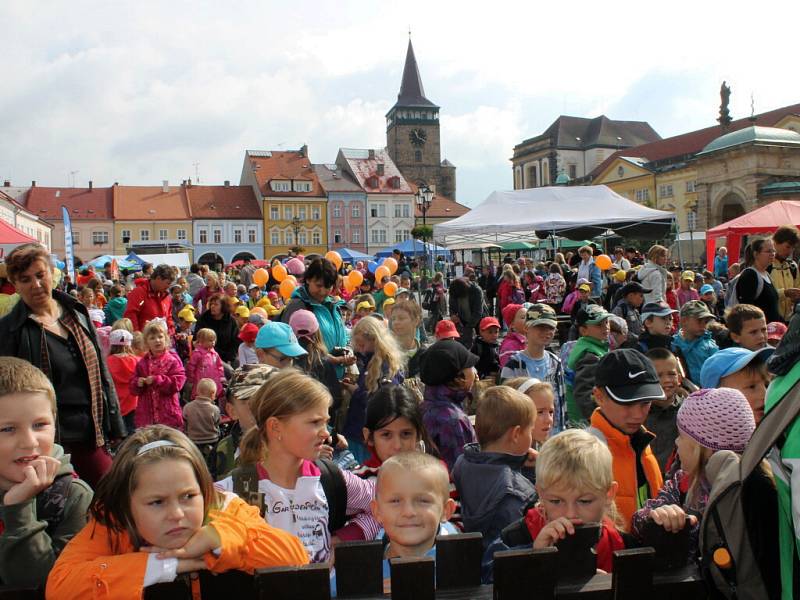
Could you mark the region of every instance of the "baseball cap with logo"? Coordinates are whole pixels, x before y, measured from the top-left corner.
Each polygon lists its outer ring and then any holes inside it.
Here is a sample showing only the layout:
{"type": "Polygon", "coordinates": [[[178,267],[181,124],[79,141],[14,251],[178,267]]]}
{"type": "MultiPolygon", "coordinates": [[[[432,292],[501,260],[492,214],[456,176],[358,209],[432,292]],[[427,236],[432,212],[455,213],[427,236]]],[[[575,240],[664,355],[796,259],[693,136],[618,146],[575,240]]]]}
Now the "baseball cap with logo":
{"type": "Polygon", "coordinates": [[[541,325],[549,326],[554,328],[557,327],[557,317],[555,311],[551,306],[541,303],[534,303],[527,308],[525,321],[526,327],[531,327],[541,325]]]}
{"type": "Polygon", "coordinates": [[[701,300],[692,300],[683,304],[680,311],[681,318],[713,319],[715,318],[713,314],[710,311],[707,305],[701,300]]]}
{"type": "Polygon", "coordinates": [[[595,375],[595,385],[604,389],[611,399],[619,403],[625,404],[650,401],[665,398],[665,394],[660,384],[658,375],[654,365],[649,359],[635,349],[619,349],[610,352],[601,358],[596,368],[595,375]]]}
{"type": "Polygon", "coordinates": [[[783,323],[775,321],[776,322],[770,322],[767,326],[767,336],[768,340],[781,340],[788,330],[787,326],[783,323]]]}
{"type": "Polygon", "coordinates": [[[297,338],[289,325],[281,322],[267,321],[260,329],[256,338],[255,343],[255,348],[265,349],[274,348],[286,356],[295,357],[306,355],[308,353],[298,343],[297,338]]]}
{"type": "Polygon", "coordinates": [[[597,325],[608,319],[610,315],[602,306],[594,304],[589,304],[578,311],[576,318],[576,325],[597,325]]]}

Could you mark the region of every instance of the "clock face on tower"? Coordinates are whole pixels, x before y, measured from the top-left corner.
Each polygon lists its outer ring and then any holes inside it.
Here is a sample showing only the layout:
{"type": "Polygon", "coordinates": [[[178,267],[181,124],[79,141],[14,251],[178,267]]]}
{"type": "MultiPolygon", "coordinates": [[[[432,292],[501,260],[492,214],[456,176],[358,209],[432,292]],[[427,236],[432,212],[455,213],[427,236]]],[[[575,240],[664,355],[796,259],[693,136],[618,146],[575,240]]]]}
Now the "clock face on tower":
{"type": "Polygon", "coordinates": [[[417,128],[410,131],[409,138],[412,144],[416,146],[423,146],[427,140],[427,133],[423,129],[417,128]]]}

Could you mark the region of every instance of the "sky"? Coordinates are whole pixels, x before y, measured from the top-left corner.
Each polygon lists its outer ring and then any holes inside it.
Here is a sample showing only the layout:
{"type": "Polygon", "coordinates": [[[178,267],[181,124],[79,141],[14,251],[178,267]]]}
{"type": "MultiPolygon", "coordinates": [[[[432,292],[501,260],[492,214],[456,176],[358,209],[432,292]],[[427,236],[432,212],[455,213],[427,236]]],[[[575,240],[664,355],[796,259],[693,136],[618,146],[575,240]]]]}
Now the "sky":
{"type": "Polygon", "coordinates": [[[732,89],[731,112],[734,119],[750,115],[752,95],[756,113],[800,102],[800,85],[794,72],[796,52],[791,24],[800,16],[800,2],[764,0],[756,5],[676,0],[667,4],[617,2],[488,2],[272,1],[54,1],[4,0],[0,3],[3,50],[0,54],[0,179],[19,185],[75,186],[140,185],[174,184],[188,178],[207,184],[239,181],[245,149],[293,150],[307,143],[313,163],[334,162],[339,147],[385,147],[385,114],[397,99],[410,28],[427,98],[441,106],[441,154],[457,166],[457,199],[473,207],[494,190],[512,188],[511,159],[514,145],[543,131],[560,115],[648,121],[663,138],[714,124],[718,114],[720,85],[724,79],[732,89]]]}

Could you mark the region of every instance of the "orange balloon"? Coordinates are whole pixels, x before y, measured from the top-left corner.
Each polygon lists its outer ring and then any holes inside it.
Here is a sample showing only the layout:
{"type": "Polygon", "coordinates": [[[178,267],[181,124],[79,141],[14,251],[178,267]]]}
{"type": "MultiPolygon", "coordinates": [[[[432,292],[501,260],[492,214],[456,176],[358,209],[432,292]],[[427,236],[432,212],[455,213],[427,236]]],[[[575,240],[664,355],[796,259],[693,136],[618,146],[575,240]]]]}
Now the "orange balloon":
{"type": "Polygon", "coordinates": [[[263,287],[267,283],[269,279],[269,274],[267,270],[263,268],[258,268],[253,274],[252,279],[259,287],[263,287]]]}
{"type": "Polygon", "coordinates": [[[296,287],[298,284],[297,278],[293,275],[292,274],[288,274],[284,280],[288,280],[292,282],[296,287]]]}
{"type": "Polygon", "coordinates": [[[391,280],[390,282],[386,283],[383,288],[386,295],[390,297],[394,297],[397,292],[398,288],[397,284],[391,280]]]}
{"type": "Polygon", "coordinates": [[[286,278],[287,272],[286,267],[279,263],[273,266],[272,271],[272,276],[276,281],[281,282],[286,278]]]}
{"type": "Polygon", "coordinates": [[[350,285],[354,289],[358,287],[362,284],[363,280],[363,275],[360,271],[354,270],[349,273],[346,280],[350,285]]]}
{"type": "Polygon", "coordinates": [[[269,317],[265,309],[261,307],[257,306],[250,310],[250,314],[257,314],[261,315],[265,317],[269,317]]]}
{"type": "Polygon", "coordinates": [[[286,300],[290,299],[293,292],[297,288],[296,282],[291,281],[288,278],[283,280],[280,285],[280,293],[282,297],[286,300]]]}
{"type": "Polygon", "coordinates": [[[337,270],[341,269],[343,262],[341,255],[335,251],[329,251],[325,254],[325,258],[331,261],[335,266],[337,270]]]}
{"type": "Polygon", "coordinates": [[[391,274],[388,267],[381,265],[375,271],[375,281],[380,282],[384,277],[388,277],[391,274]]]}
{"type": "Polygon", "coordinates": [[[383,261],[382,266],[385,266],[389,269],[390,275],[394,275],[398,268],[398,264],[396,260],[392,257],[388,257],[383,261]]]}
{"type": "Polygon", "coordinates": [[[612,265],[612,260],[608,255],[602,254],[595,258],[595,263],[599,269],[604,270],[602,271],[608,270],[612,265]]]}

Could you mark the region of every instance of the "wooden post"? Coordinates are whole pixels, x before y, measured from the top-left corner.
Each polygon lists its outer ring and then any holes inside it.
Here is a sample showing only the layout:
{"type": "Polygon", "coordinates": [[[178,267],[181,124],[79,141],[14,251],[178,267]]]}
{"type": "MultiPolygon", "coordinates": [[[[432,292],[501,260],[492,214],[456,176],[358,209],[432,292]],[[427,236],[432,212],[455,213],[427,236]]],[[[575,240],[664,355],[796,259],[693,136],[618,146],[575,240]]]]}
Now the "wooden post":
{"type": "Polygon", "coordinates": [[[257,599],[262,600],[330,600],[330,565],[325,563],[296,567],[285,567],[260,570],[256,571],[256,583],[257,599]]]}
{"type": "Polygon", "coordinates": [[[574,535],[569,535],[555,544],[559,554],[558,565],[558,575],[559,581],[565,581],[588,580],[596,574],[597,568],[597,559],[594,548],[600,538],[600,525],[596,523],[589,523],[582,525],[576,526],[574,535]]]}
{"type": "Polygon", "coordinates": [[[345,596],[370,595],[379,596],[383,594],[383,545],[381,541],[371,541],[369,542],[341,542],[336,546],[334,554],[335,560],[337,596],[341,597],[345,596]]]}
{"type": "Polygon", "coordinates": [[[229,598],[236,598],[247,599],[256,597],[255,577],[242,571],[226,571],[220,574],[214,574],[208,571],[199,571],[201,598],[205,600],[213,600],[229,598]]]}
{"type": "Polygon", "coordinates": [[[483,553],[482,535],[478,533],[464,533],[466,534],[439,536],[436,540],[436,587],[440,590],[465,587],[476,587],[481,585],[481,561],[483,553]]]}
{"type": "Polygon", "coordinates": [[[614,600],[638,600],[653,595],[653,560],[656,552],[651,548],[637,548],[627,550],[621,550],[613,552],[613,566],[612,583],[614,600]]]}
{"type": "Polygon", "coordinates": [[[550,600],[555,598],[555,592],[558,568],[557,564],[559,559],[557,548],[551,547],[539,550],[512,550],[496,552],[494,556],[494,600],[527,600],[533,598],[537,600],[550,600]]]}
{"type": "Polygon", "coordinates": [[[435,563],[433,557],[414,557],[412,558],[394,558],[390,560],[391,578],[391,600],[435,600],[435,563]]]}
{"type": "Polygon", "coordinates": [[[180,576],[173,582],[157,584],[144,588],[143,600],[191,600],[192,596],[187,576],[180,576]]]}
{"type": "Polygon", "coordinates": [[[668,532],[661,526],[649,519],[641,533],[641,538],[644,546],[652,547],[656,553],[654,564],[654,572],[674,571],[686,566],[689,557],[690,537],[691,526],[688,520],[682,530],[676,533],[668,532]]]}

